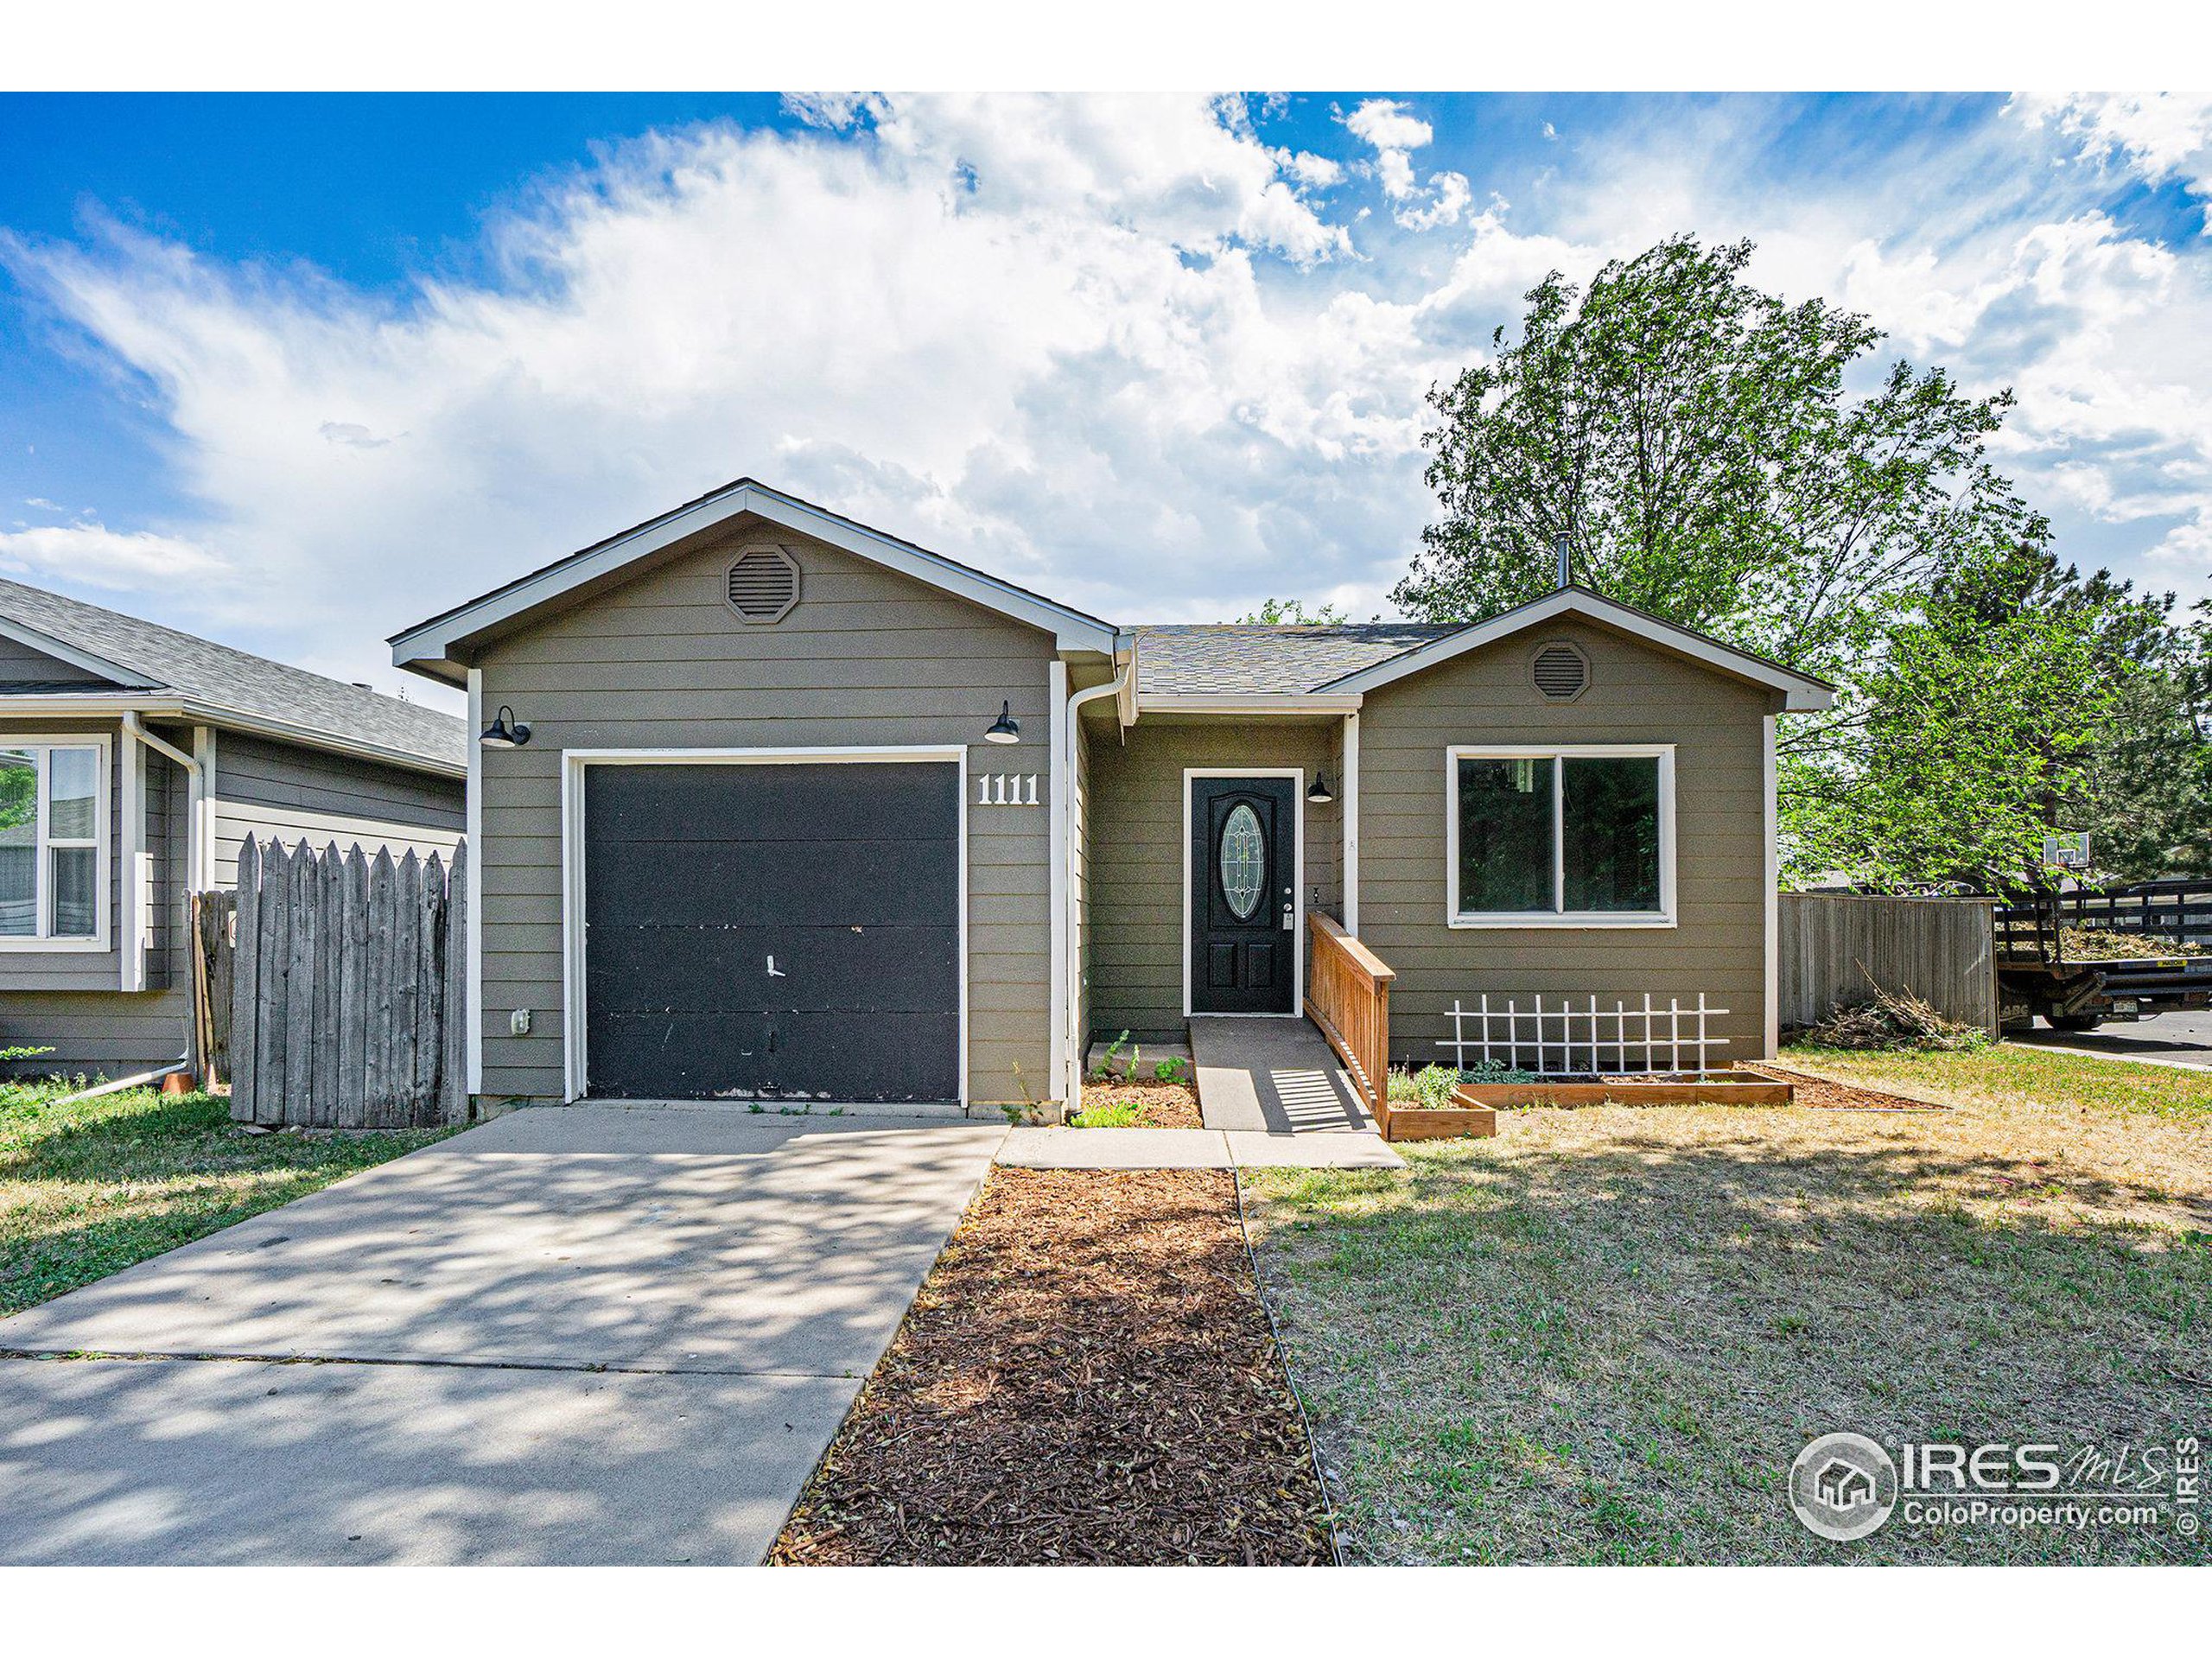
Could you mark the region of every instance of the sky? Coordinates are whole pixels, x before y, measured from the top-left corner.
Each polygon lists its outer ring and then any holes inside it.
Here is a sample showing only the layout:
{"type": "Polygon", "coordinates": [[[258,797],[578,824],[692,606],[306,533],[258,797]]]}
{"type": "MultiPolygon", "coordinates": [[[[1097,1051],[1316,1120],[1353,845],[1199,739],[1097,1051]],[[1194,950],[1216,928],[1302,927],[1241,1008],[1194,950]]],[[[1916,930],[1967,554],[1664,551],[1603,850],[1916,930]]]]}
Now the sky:
{"type": "Polygon", "coordinates": [[[1481,359],[1548,270],[1578,279],[1675,232],[1757,243],[1753,278],[1793,301],[1819,295],[1872,317],[1889,357],[1948,366],[1969,391],[2016,391],[1998,461],[2056,525],[2061,556],[2195,600],[2212,587],[2212,99],[2152,94],[1926,96],[1433,95],[1388,92],[1277,96],[0,96],[0,572],[347,678],[441,699],[390,665],[386,634],[745,474],[1119,622],[1229,620],[1278,594],[1383,614],[1433,504],[1422,479],[1427,389],[1481,359]]]}

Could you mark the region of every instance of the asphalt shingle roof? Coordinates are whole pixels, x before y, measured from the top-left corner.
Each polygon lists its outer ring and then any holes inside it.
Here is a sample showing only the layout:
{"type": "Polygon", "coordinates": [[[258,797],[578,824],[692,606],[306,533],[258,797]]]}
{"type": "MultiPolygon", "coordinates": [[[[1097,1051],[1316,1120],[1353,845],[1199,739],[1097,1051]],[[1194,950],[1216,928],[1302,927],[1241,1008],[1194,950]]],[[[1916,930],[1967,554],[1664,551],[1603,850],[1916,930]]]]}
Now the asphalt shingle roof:
{"type": "Polygon", "coordinates": [[[1395,622],[1329,625],[1147,625],[1136,627],[1139,696],[1200,695],[1263,695],[1307,692],[1459,630],[1452,626],[1395,622]]]}
{"type": "MultiPolygon", "coordinates": [[[[322,730],[334,736],[454,766],[466,765],[467,736],[466,721],[445,713],[335,680],[42,589],[0,578],[0,614],[211,708],[322,730]]],[[[0,686],[0,695],[29,690],[26,684],[0,686]]]]}

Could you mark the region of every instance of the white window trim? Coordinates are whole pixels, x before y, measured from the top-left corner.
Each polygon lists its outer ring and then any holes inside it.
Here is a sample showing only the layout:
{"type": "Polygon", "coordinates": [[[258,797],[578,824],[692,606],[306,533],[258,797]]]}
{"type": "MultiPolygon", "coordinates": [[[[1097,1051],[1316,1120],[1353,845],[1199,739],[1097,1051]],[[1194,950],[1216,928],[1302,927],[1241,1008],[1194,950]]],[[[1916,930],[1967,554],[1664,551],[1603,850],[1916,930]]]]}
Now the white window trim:
{"type": "Polygon", "coordinates": [[[1182,1009],[1184,1019],[1230,1018],[1303,1019],[1306,984],[1306,773],[1303,767],[1185,767],[1182,772],[1182,1009]],[[1196,1012],[1193,1007],[1192,944],[1193,871],[1192,855],[1193,782],[1204,779],[1289,779],[1293,785],[1294,823],[1294,941],[1293,1009],[1281,1012],[1225,1015],[1196,1012]]]}
{"type": "MultiPolygon", "coordinates": [[[[1445,780],[1446,925],[1455,929],[1648,929],[1676,927],[1675,747],[1671,744],[1622,745],[1451,746],[1445,751],[1445,780]],[[1459,898],[1459,812],[1457,794],[1458,764],[1461,760],[1586,759],[1656,759],[1658,765],[1660,908],[1655,912],[1461,912],[1459,898]]],[[[1563,814],[1561,805],[1563,768],[1554,767],[1554,893],[1560,895],[1564,888],[1563,814]]]]}
{"type": "Polygon", "coordinates": [[[822,763],[898,762],[950,765],[956,768],[960,801],[957,847],[959,999],[958,1047],[959,1106],[964,1114],[971,1106],[970,1052],[969,865],[967,745],[680,748],[598,748],[563,750],[561,815],[563,937],[563,1029],[564,1097],[570,1103],[587,1099],[588,1067],[584,906],[587,876],[584,842],[584,799],[588,771],[594,766],[629,765],[779,765],[822,763]]]}
{"type": "MultiPolygon", "coordinates": [[[[91,937],[57,938],[50,935],[52,897],[48,854],[48,806],[49,762],[42,757],[38,763],[35,879],[40,932],[31,936],[0,936],[0,953],[105,953],[111,948],[112,867],[114,859],[113,734],[100,733],[0,734],[0,749],[48,751],[56,748],[92,748],[98,751],[94,836],[91,843],[96,849],[96,932],[91,937]]],[[[84,842],[71,841],[63,844],[80,847],[84,842]]]]}

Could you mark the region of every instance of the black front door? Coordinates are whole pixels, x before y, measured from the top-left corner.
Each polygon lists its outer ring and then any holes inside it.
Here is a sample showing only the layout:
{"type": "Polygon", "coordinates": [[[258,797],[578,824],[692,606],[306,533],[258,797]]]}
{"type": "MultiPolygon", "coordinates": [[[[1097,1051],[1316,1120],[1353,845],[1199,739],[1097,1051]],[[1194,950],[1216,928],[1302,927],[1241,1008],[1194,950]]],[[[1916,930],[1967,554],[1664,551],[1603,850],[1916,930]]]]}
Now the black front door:
{"type": "Polygon", "coordinates": [[[1290,778],[1200,778],[1192,779],[1190,877],[1192,958],[1189,968],[1193,1014],[1288,1014],[1296,1010],[1295,855],[1295,786],[1290,778]]]}

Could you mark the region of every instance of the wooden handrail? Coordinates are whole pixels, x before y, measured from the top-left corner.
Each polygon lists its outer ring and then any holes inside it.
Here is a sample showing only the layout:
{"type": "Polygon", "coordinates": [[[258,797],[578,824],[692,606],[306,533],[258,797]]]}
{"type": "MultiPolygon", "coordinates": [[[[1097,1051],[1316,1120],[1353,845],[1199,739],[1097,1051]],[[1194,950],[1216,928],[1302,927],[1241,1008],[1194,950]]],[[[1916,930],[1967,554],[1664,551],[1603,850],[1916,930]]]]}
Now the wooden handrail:
{"type": "Polygon", "coordinates": [[[1344,1061],[1378,1125],[1386,1121],[1389,1063],[1389,995],[1395,974],[1374,952],[1327,914],[1314,910],[1308,914],[1310,941],[1306,1010],[1344,1061]]]}

